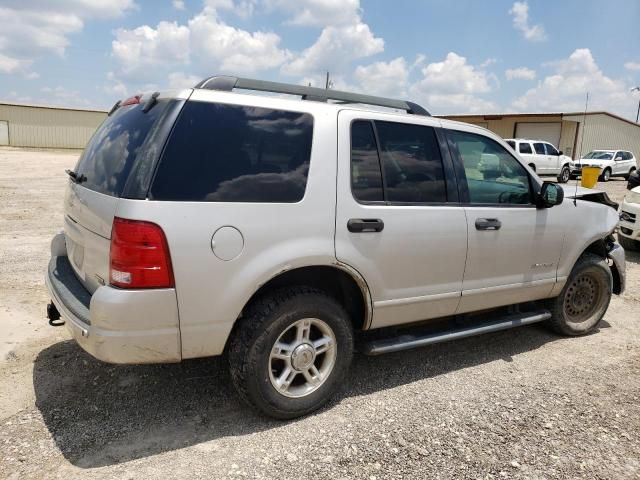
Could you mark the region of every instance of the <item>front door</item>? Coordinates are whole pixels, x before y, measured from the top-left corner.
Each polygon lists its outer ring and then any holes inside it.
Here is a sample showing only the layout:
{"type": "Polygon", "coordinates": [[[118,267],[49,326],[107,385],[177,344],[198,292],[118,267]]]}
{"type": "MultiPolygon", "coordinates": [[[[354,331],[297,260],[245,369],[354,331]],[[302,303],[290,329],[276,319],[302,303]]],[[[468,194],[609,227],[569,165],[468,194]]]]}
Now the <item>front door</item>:
{"type": "Polygon", "coordinates": [[[468,252],[463,284],[462,297],[458,311],[460,313],[544,298],[549,294],[556,281],[556,273],[561,251],[565,227],[562,222],[561,206],[549,209],[537,209],[533,202],[532,180],[523,166],[501,145],[493,139],[471,132],[447,131],[454,158],[463,163],[468,192],[466,211],[468,235],[468,252]],[[488,155],[498,157],[499,173],[489,177],[471,167],[475,159],[488,155]]]}
{"type": "Polygon", "coordinates": [[[457,204],[457,192],[448,151],[441,152],[437,131],[439,120],[419,116],[411,123],[400,123],[395,115],[368,112],[365,120],[362,112],[344,110],[339,113],[338,144],[338,192],[335,247],[337,259],[357,270],[367,281],[372,297],[374,309],[372,327],[381,327],[455,314],[460,300],[467,247],[467,229],[464,208],[457,204]]]}

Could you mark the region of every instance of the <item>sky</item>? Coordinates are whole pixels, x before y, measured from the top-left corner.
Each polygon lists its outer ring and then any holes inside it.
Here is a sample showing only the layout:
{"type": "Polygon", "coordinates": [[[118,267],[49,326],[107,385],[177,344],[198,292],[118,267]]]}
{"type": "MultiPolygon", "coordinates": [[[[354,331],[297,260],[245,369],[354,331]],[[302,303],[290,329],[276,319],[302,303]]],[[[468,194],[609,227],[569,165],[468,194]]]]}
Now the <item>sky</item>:
{"type": "Polygon", "coordinates": [[[326,71],[330,72],[333,88],[414,100],[435,114],[582,111],[589,91],[589,110],[606,110],[634,120],[640,94],[630,90],[640,84],[640,0],[489,1],[451,0],[0,0],[0,100],[19,102],[108,109],[117,100],[141,92],[190,87],[206,76],[224,74],[324,87],[326,71]]]}

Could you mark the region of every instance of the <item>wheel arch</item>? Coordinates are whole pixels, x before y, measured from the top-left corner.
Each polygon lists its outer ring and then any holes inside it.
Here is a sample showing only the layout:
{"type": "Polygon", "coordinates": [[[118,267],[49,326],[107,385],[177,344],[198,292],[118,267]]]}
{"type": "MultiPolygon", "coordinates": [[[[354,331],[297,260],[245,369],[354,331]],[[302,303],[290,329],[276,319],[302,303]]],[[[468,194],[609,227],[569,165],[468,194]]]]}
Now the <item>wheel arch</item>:
{"type": "Polygon", "coordinates": [[[613,280],[613,294],[620,294],[622,291],[622,285],[620,272],[618,272],[616,264],[608,260],[608,249],[605,239],[598,239],[590,244],[580,255],[578,259],[582,257],[586,253],[590,253],[598,256],[604,259],[608,264],[612,274],[613,280]]]}
{"type": "Polygon", "coordinates": [[[306,286],[320,289],[326,292],[338,300],[346,309],[355,330],[367,330],[371,324],[373,309],[373,304],[368,284],[359,272],[348,265],[341,262],[336,262],[330,265],[308,265],[280,271],[273,274],[266,282],[259,286],[245,303],[243,308],[243,312],[248,305],[272,291],[290,286],[306,286]]]}

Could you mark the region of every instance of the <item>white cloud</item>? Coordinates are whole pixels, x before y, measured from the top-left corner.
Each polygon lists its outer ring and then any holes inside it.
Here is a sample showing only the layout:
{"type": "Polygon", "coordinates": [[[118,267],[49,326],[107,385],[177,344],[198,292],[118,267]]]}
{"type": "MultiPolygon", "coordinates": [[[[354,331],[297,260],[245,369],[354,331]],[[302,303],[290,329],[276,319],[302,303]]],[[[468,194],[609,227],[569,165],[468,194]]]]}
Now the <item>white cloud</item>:
{"type": "Polygon", "coordinates": [[[360,0],[265,0],[268,8],[284,10],[293,16],[288,23],[296,25],[309,25],[320,26],[335,25],[356,24],[360,22],[360,0]]]}
{"type": "Polygon", "coordinates": [[[194,75],[185,74],[184,72],[173,72],[168,75],[169,88],[173,89],[192,88],[202,79],[201,77],[194,75]]]}
{"type": "Polygon", "coordinates": [[[516,0],[509,11],[509,14],[513,16],[513,24],[514,28],[520,31],[524,36],[524,38],[530,41],[542,41],[546,39],[546,33],[544,28],[541,24],[531,25],[529,23],[529,7],[526,1],[521,2],[516,0]]]}
{"type": "Polygon", "coordinates": [[[520,67],[512,69],[507,69],[505,72],[505,77],[509,80],[520,79],[527,80],[531,80],[535,79],[536,75],[536,71],[526,67],[520,67]]]}
{"type": "Polygon", "coordinates": [[[486,112],[496,109],[496,105],[491,101],[481,98],[479,95],[491,92],[497,82],[495,76],[485,71],[482,66],[475,66],[468,64],[466,58],[450,51],[442,62],[430,63],[421,69],[422,78],[410,87],[411,96],[424,104],[425,108],[430,109],[438,113],[486,112]]]}
{"type": "MultiPolygon", "coordinates": [[[[120,29],[115,32],[116,37],[112,43],[112,55],[119,66],[115,75],[122,82],[140,84],[155,80],[182,66],[203,74],[219,72],[246,74],[250,74],[279,67],[292,57],[290,52],[280,47],[281,38],[276,33],[260,31],[251,32],[231,26],[221,20],[213,7],[207,6],[185,24],[174,22],[161,22],[155,27],[143,25],[133,29],[120,29]]],[[[222,5],[219,0],[215,4],[222,5]]]]}
{"type": "Polygon", "coordinates": [[[606,110],[629,116],[632,104],[629,88],[624,81],[611,78],[605,75],[596,63],[589,49],[584,48],[575,50],[567,59],[547,64],[554,68],[554,72],[538,82],[537,86],[528,90],[525,94],[514,100],[512,105],[516,110],[525,111],[580,111],[584,109],[586,92],[590,93],[589,110],[606,110]]]}
{"type": "Polygon", "coordinates": [[[40,55],[51,53],[62,56],[70,43],[70,36],[81,31],[86,21],[95,18],[109,18],[118,16],[135,6],[132,0],[5,0],[0,7],[0,46],[1,70],[5,73],[25,73],[25,69],[40,55]]]}
{"type": "Polygon", "coordinates": [[[175,8],[177,10],[183,10],[185,9],[185,5],[184,0],[173,0],[172,2],[173,8],[175,8]]]}
{"type": "Polygon", "coordinates": [[[360,86],[359,90],[367,94],[386,96],[397,98],[405,97],[409,70],[406,60],[402,56],[388,62],[378,62],[365,66],[358,66],[355,71],[354,76],[360,86]]]}
{"type": "Polygon", "coordinates": [[[324,28],[315,43],[300,53],[297,57],[282,68],[283,73],[290,75],[309,75],[327,70],[337,74],[344,73],[350,63],[354,60],[371,56],[384,50],[384,39],[374,36],[368,25],[358,21],[357,23],[338,26],[328,26],[324,28]]]}
{"type": "Polygon", "coordinates": [[[251,32],[230,26],[218,19],[215,10],[208,8],[189,21],[189,29],[191,33],[191,46],[194,54],[200,58],[201,62],[205,62],[209,71],[218,70],[225,72],[250,73],[279,67],[290,58],[290,53],[285,49],[280,48],[281,39],[277,34],[270,32],[257,31],[251,32]]]}
{"type": "Polygon", "coordinates": [[[253,14],[257,6],[258,0],[205,0],[204,3],[205,7],[216,10],[227,10],[241,17],[246,18],[253,14]]]}
{"type": "Polygon", "coordinates": [[[145,72],[149,72],[148,67],[169,63],[174,64],[186,64],[189,60],[189,42],[190,32],[188,27],[179,25],[175,22],[166,22],[162,21],[155,29],[145,24],[132,30],[118,29],[115,33],[116,38],[112,43],[112,54],[121,67],[120,73],[126,77],[136,76],[145,72]]]}
{"type": "Polygon", "coordinates": [[[625,69],[632,71],[640,71],[640,62],[636,62],[630,61],[624,64],[625,69]]]}

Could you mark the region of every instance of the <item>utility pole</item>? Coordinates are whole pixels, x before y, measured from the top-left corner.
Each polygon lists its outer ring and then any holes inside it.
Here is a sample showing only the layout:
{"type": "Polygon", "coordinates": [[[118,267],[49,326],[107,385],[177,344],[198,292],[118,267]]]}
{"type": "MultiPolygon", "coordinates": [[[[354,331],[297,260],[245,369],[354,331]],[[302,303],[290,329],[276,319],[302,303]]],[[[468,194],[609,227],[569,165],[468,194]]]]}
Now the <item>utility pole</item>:
{"type": "MultiPolygon", "coordinates": [[[[640,97],[638,103],[638,108],[636,118],[636,123],[638,123],[640,118],[640,97]]],[[[631,92],[632,92],[636,91],[640,93],[640,86],[637,86],[633,88],[632,87],[631,92]]]]}
{"type": "Polygon", "coordinates": [[[329,89],[330,85],[330,75],[328,71],[327,70],[326,75],[325,89],[329,89]]]}

